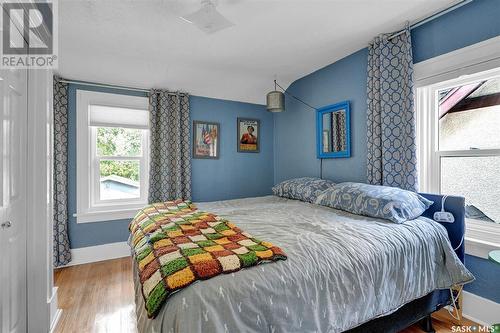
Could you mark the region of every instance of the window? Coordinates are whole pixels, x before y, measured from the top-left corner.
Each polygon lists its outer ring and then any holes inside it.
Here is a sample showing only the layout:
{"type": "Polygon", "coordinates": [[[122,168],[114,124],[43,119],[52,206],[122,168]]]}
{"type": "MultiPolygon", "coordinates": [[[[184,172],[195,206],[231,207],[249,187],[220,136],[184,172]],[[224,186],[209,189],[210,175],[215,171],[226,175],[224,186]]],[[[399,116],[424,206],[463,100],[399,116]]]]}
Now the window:
{"type": "Polygon", "coordinates": [[[147,203],[147,191],[149,168],[148,154],[149,150],[149,122],[148,101],[146,97],[139,97],[115,94],[93,92],[78,90],[77,96],[77,222],[92,222],[133,217],[138,209],[147,203]]]}
{"type": "Polygon", "coordinates": [[[463,196],[466,200],[466,222],[467,226],[466,239],[488,243],[496,246],[500,246],[500,92],[500,69],[495,69],[423,87],[417,89],[417,106],[419,154],[419,168],[421,180],[421,190],[446,194],[463,196]]]}

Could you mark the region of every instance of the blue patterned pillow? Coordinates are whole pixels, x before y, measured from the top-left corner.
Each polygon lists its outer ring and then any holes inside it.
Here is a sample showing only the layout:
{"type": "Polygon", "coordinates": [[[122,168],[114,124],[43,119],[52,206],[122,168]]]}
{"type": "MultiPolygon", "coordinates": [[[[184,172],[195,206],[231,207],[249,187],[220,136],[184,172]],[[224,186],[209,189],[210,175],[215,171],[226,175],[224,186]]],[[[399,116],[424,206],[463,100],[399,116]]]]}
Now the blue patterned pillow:
{"type": "Polygon", "coordinates": [[[315,202],[317,204],[343,210],[355,214],[386,219],[396,223],[402,223],[406,221],[414,219],[421,215],[425,210],[431,206],[433,202],[428,200],[416,193],[398,188],[392,187],[349,182],[345,182],[336,185],[320,194],[315,202]]]}
{"type": "Polygon", "coordinates": [[[335,184],[331,181],[317,178],[309,177],[304,177],[302,178],[297,178],[286,180],[276,185],[272,189],[274,195],[287,198],[300,200],[307,202],[314,203],[318,195],[335,184]]]}

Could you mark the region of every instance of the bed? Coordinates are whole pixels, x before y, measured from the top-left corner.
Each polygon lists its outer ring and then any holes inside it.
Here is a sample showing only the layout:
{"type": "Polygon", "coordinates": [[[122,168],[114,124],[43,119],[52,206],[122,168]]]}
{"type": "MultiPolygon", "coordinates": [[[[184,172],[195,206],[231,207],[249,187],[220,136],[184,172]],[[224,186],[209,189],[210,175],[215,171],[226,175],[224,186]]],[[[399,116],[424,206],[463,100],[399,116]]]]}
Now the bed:
{"type": "Polygon", "coordinates": [[[147,319],[136,266],[134,270],[138,331],[143,332],[353,332],[396,332],[420,320],[427,318],[430,313],[450,303],[450,286],[472,282],[473,277],[462,264],[464,253],[462,238],[464,233],[463,198],[448,196],[446,209],[454,214],[456,223],[442,225],[428,218],[441,206],[441,196],[423,194],[435,203],[421,217],[403,224],[395,224],[385,220],[350,214],[346,212],[305,202],[270,196],[196,204],[198,208],[226,218],[256,237],[261,237],[280,246],[288,256],[288,260],[263,264],[234,273],[220,275],[205,281],[197,282],[171,296],[154,319],[147,319]]]}

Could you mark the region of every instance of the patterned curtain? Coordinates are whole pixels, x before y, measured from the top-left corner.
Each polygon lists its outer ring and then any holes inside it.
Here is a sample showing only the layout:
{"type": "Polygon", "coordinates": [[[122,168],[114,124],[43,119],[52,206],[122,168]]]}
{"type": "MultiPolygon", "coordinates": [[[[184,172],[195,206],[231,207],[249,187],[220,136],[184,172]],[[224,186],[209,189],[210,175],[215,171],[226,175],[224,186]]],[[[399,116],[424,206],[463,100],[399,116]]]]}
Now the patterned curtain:
{"type": "Polygon", "coordinates": [[[53,227],[53,255],[54,267],[64,265],[70,262],[71,258],[68,229],[67,195],[68,175],[67,171],[68,155],[68,87],[67,83],[60,82],[58,78],[54,76],[53,87],[54,137],[53,186],[53,212],[54,216],[53,227]]]}
{"type": "Polygon", "coordinates": [[[392,39],[388,39],[388,35],[383,35],[376,38],[369,46],[367,91],[368,99],[367,123],[368,127],[368,147],[367,176],[369,184],[377,184],[391,186],[416,191],[418,186],[417,181],[415,131],[415,120],[413,96],[413,68],[410,31],[408,26],[402,33],[392,39]]]}
{"type": "Polygon", "coordinates": [[[172,93],[162,90],[151,90],[149,95],[150,113],[150,172],[148,201],[151,203],[177,199],[191,199],[191,170],[190,147],[190,124],[189,95],[182,93],[172,93]]]}

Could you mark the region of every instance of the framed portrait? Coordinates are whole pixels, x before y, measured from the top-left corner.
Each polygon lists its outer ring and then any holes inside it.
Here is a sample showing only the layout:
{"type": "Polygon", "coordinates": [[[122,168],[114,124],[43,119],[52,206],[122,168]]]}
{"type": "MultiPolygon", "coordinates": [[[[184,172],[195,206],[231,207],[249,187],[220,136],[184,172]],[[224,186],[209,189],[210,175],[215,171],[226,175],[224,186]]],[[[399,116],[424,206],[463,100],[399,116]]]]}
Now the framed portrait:
{"type": "Polygon", "coordinates": [[[260,134],[260,121],[256,119],[237,118],[237,151],[239,152],[258,153],[260,149],[260,142],[259,138],[260,134]]]}
{"type": "Polygon", "coordinates": [[[193,158],[200,159],[219,159],[219,149],[220,127],[218,123],[207,122],[203,121],[193,121],[193,158]]]}

